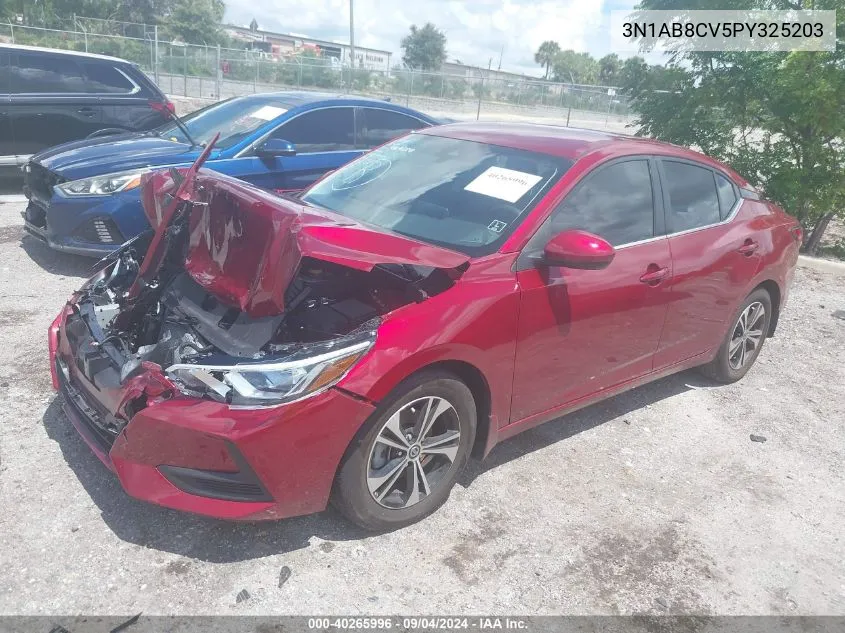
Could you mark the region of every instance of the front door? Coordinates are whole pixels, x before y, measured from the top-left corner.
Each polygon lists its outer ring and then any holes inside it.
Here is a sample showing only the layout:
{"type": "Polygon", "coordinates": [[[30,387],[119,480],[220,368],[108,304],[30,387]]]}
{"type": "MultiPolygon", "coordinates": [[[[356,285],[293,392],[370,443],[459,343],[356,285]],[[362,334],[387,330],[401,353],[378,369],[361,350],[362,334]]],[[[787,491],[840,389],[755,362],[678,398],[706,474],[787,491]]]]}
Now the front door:
{"type": "Polygon", "coordinates": [[[648,158],[639,157],[606,164],[589,173],[553,212],[520,256],[517,274],[521,298],[511,418],[511,422],[537,416],[651,372],[667,309],[666,285],[673,273],[668,241],[662,234],[661,199],[655,196],[657,178],[654,165],[648,158]],[[555,234],[570,227],[587,230],[607,239],[617,250],[614,260],[604,270],[582,270],[545,266],[538,257],[547,241],[555,234]]]}
{"type": "Polygon", "coordinates": [[[305,189],[327,172],[337,168],[364,153],[355,146],[354,107],[344,106],[322,108],[300,114],[282,124],[266,137],[286,140],[294,144],[297,154],[287,157],[274,157],[260,156],[253,147],[238,158],[215,162],[216,169],[265,189],[293,191],[305,189]]]}
{"type": "Polygon", "coordinates": [[[10,91],[9,116],[14,135],[16,152],[19,157],[28,156],[50,147],[74,140],[82,139],[101,128],[102,111],[96,96],[86,94],[86,83],[81,69],[72,56],[28,51],[14,54],[10,70],[10,91]]]}

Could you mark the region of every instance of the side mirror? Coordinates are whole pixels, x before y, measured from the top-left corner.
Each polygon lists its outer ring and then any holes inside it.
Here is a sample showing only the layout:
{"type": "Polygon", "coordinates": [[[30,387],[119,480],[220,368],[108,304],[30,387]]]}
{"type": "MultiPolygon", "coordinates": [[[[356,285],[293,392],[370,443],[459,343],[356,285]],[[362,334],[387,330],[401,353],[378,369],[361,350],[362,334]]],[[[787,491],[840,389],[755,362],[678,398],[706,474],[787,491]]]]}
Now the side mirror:
{"type": "Polygon", "coordinates": [[[612,245],[604,239],[594,234],[580,230],[566,230],[554,236],[545,246],[543,260],[546,265],[568,267],[567,268],[596,270],[606,268],[611,262],[616,254],[612,245]]]}
{"type": "Polygon", "coordinates": [[[256,147],[255,152],[259,157],[288,157],[296,155],[296,149],[294,144],[284,139],[272,138],[266,140],[261,144],[256,147]]]}

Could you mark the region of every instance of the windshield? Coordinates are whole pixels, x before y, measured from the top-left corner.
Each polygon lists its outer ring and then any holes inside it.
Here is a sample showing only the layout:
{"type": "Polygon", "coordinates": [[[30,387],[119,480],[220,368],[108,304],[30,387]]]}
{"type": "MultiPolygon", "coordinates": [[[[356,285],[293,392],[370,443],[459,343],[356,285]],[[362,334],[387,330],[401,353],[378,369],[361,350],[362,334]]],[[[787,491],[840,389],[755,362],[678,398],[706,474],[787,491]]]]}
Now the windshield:
{"type": "Polygon", "coordinates": [[[319,206],[363,222],[423,241],[441,245],[475,257],[495,252],[542,196],[572,164],[567,159],[505,147],[422,134],[412,134],[384,146],[341,168],[314,186],[301,198],[305,203],[319,206]]]}
{"type": "MultiPolygon", "coordinates": [[[[205,107],[190,114],[182,119],[188,129],[192,139],[202,146],[206,145],[219,130],[221,136],[214,148],[226,149],[234,145],[264,125],[287,111],[287,105],[273,99],[247,100],[234,98],[205,107]]],[[[183,143],[190,142],[175,122],[171,122],[154,130],[159,136],[183,143]]]]}

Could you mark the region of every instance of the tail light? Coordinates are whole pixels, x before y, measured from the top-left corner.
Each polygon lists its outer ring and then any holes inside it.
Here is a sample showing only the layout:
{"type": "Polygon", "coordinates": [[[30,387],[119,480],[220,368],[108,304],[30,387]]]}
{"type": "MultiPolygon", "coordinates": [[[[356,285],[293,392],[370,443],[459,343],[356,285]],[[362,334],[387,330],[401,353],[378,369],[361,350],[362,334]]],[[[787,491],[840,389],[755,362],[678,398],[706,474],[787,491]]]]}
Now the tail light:
{"type": "Polygon", "coordinates": [[[148,103],[150,107],[154,110],[168,115],[175,114],[175,105],[171,101],[167,100],[163,102],[150,100],[148,103]]]}
{"type": "Polygon", "coordinates": [[[796,225],[790,229],[790,233],[795,241],[800,244],[802,243],[803,239],[803,229],[800,225],[796,225]]]}

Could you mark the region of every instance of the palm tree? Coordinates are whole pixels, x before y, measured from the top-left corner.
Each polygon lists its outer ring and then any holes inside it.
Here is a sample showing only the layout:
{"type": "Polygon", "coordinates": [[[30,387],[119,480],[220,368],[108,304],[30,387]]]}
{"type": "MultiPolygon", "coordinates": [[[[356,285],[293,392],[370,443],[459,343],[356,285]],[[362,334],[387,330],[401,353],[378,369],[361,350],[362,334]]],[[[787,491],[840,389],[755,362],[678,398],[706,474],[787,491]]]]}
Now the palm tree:
{"type": "Polygon", "coordinates": [[[548,78],[553,61],[558,52],[561,50],[559,44],[554,41],[549,40],[543,42],[538,49],[534,56],[535,62],[545,67],[545,78],[548,78]]]}

